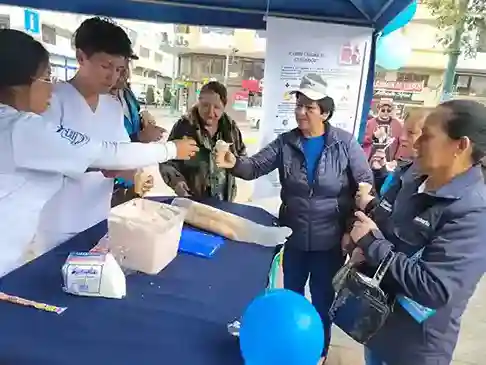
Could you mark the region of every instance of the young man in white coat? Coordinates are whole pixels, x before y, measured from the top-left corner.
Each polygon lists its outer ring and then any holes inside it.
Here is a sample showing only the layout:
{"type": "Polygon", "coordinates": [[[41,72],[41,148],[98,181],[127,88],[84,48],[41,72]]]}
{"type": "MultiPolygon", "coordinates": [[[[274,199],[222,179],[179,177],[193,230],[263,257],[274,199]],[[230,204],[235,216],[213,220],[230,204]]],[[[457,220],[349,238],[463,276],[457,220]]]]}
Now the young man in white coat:
{"type": "Polygon", "coordinates": [[[93,139],[91,135],[79,131],[66,125],[54,124],[39,115],[48,107],[52,89],[49,65],[49,55],[44,47],[30,36],[20,31],[6,29],[0,31],[0,49],[9,49],[9,52],[0,52],[0,229],[2,235],[0,242],[0,278],[23,263],[32,246],[42,209],[49,200],[66,184],[66,180],[76,180],[90,174],[85,171],[118,170],[135,169],[166,161],[174,158],[187,159],[198,150],[194,141],[187,140],[164,144],[119,143],[93,139]]]}
{"type": "MultiPolygon", "coordinates": [[[[86,133],[93,138],[123,142],[131,141],[125,128],[123,111],[119,104],[109,93],[125,68],[127,59],[133,57],[131,41],[123,29],[109,20],[95,17],[84,21],[73,35],[79,69],[71,81],[55,84],[51,104],[44,116],[54,123],[86,133]]],[[[36,242],[41,252],[47,251],[83,231],[106,219],[109,215],[114,184],[114,177],[119,177],[125,180],[132,180],[136,171],[121,173],[110,171],[105,173],[97,172],[88,173],[78,178],[66,178],[63,187],[45,207],[41,216],[36,242]]]]}

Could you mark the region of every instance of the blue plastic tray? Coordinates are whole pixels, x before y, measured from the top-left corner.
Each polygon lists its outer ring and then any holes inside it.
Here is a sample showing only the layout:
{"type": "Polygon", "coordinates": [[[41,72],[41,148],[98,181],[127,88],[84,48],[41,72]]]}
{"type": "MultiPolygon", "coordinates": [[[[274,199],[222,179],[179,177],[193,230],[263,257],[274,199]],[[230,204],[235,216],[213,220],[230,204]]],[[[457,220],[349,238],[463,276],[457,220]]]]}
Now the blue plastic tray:
{"type": "Polygon", "coordinates": [[[206,258],[211,258],[217,251],[225,242],[223,237],[204,232],[191,227],[183,227],[183,228],[179,244],[179,251],[181,252],[190,254],[206,258]]]}

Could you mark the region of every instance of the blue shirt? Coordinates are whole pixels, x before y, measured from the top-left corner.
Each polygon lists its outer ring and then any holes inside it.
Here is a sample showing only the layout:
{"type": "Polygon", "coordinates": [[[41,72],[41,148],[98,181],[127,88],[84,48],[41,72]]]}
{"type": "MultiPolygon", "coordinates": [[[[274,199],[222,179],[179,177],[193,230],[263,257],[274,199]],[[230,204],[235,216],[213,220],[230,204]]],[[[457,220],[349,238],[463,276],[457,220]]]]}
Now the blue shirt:
{"type": "Polygon", "coordinates": [[[320,158],[322,154],[325,144],[325,135],[321,136],[302,138],[302,143],[306,164],[308,184],[313,184],[315,176],[316,169],[320,158]]]}
{"type": "MultiPolygon", "coordinates": [[[[138,142],[138,136],[141,130],[141,119],[139,114],[140,106],[135,96],[130,88],[125,88],[121,94],[127,106],[130,116],[124,115],[124,122],[125,128],[130,137],[132,142],[138,142]]],[[[120,187],[129,188],[135,185],[132,181],[127,181],[121,178],[115,178],[115,188],[120,187]]]]}

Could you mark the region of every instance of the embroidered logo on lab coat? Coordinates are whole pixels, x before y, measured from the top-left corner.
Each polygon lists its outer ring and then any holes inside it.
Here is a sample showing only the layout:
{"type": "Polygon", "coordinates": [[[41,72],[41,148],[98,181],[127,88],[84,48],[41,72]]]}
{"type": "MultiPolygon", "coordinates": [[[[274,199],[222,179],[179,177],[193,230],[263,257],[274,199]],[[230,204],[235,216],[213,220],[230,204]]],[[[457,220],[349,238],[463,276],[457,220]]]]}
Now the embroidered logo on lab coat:
{"type": "Polygon", "coordinates": [[[62,139],[63,138],[69,141],[71,145],[76,146],[81,146],[87,144],[90,140],[90,138],[86,135],[68,128],[61,126],[59,126],[57,131],[60,135],[62,139]]]}

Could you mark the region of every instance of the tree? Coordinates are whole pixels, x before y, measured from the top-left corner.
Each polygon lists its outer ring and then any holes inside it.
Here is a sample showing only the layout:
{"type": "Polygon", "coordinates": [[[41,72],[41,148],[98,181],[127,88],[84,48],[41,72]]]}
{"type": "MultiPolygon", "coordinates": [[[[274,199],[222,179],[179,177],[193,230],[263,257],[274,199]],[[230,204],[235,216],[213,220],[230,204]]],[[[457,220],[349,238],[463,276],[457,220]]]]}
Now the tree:
{"type": "Polygon", "coordinates": [[[476,48],[478,34],[478,30],[485,29],[485,22],[486,0],[422,0],[422,3],[427,6],[436,20],[438,28],[442,31],[439,41],[443,44],[449,55],[448,65],[445,73],[443,87],[443,96],[447,98],[452,93],[456,67],[461,53],[468,57],[475,57],[477,49],[476,48]]]}
{"type": "Polygon", "coordinates": [[[155,102],[155,94],[153,86],[149,86],[147,87],[146,96],[146,104],[149,105],[153,105],[155,102]]]}

